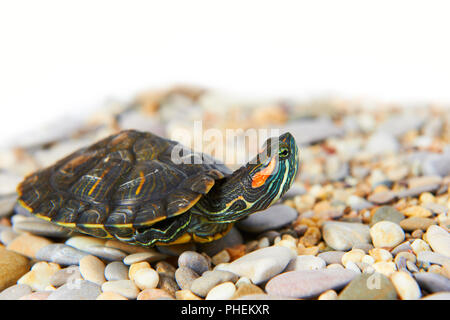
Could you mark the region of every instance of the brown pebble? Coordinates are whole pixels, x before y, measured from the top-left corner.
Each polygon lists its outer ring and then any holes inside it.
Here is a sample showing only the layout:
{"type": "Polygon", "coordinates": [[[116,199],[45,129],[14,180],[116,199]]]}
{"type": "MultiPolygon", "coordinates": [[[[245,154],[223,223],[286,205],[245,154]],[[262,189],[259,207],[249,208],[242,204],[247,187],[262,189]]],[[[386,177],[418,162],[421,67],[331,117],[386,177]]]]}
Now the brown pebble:
{"type": "Polygon", "coordinates": [[[259,287],[253,284],[247,283],[242,283],[237,289],[233,296],[232,295],[231,299],[236,299],[240,298],[244,296],[255,294],[262,294],[266,293],[259,287]]]}
{"type": "Polygon", "coordinates": [[[169,293],[162,289],[158,289],[156,288],[154,289],[146,289],[140,292],[138,296],[137,295],[137,300],[156,300],[162,298],[172,298],[173,300],[173,296],[169,294],[169,293]]]}
{"type": "Polygon", "coordinates": [[[10,242],[7,247],[8,250],[16,252],[31,258],[36,258],[36,253],[42,248],[53,243],[47,239],[43,237],[33,235],[25,233],[20,235],[10,242]]]}

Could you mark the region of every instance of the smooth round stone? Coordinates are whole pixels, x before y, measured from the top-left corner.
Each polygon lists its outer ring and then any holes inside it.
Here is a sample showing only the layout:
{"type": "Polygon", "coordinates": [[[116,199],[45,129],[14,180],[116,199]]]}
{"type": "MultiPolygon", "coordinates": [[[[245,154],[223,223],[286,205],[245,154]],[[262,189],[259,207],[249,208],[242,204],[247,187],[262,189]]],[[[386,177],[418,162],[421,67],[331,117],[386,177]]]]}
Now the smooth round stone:
{"type": "MultiPolygon", "coordinates": [[[[211,258],[211,262],[215,265],[218,265],[222,263],[226,263],[230,262],[230,255],[227,250],[222,250],[211,258]]],[[[269,245],[267,241],[267,246],[269,245]]],[[[265,239],[267,240],[267,238],[263,238],[265,239]]]]}
{"type": "Polygon", "coordinates": [[[79,250],[64,244],[50,244],[41,248],[36,254],[36,259],[41,260],[57,263],[61,265],[78,265],[81,258],[88,255],[88,253],[79,250]]]}
{"type": "Polygon", "coordinates": [[[123,262],[117,261],[113,261],[106,265],[105,270],[105,276],[106,280],[110,281],[111,280],[128,280],[128,268],[123,262]]]}
{"type": "Polygon", "coordinates": [[[136,253],[126,256],[123,260],[124,264],[129,265],[139,262],[146,261],[150,263],[165,259],[167,256],[158,252],[154,251],[150,252],[142,252],[136,253]]]}
{"type": "Polygon", "coordinates": [[[244,276],[250,279],[255,284],[259,284],[282,272],[286,267],[290,261],[296,258],[296,256],[291,249],[281,246],[274,246],[270,247],[259,249],[247,254],[236,260],[228,264],[221,265],[221,270],[228,271],[240,276],[244,276]]]}
{"type": "Polygon", "coordinates": [[[289,297],[276,296],[267,294],[249,294],[251,295],[247,295],[237,298],[236,300],[279,300],[297,300],[289,297]]]}
{"type": "Polygon", "coordinates": [[[417,259],[419,263],[427,265],[432,264],[446,265],[446,264],[450,265],[450,257],[434,252],[430,251],[422,251],[417,254],[417,259]]]}
{"type": "Polygon", "coordinates": [[[79,265],[79,269],[81,274],[84,279],[95,283],[100,285],[104,283],[106,280],[104,276],[105,264],[100,259],[92,255],[88,255],[80,259],[79,265]]]}
{"type": "Polygon", "coordinates": [[[198,278],[199,278],[199,276],[196,272],[191,269],[187,267],[181,267],[176,270],[175,274],[175,278],[178,285],[181,289],[185,289],[189,290],[191,286],[193,281],[198,278]]]}
{"type": "Polygon", "coordinates": [[[14,206],[17,202],[17,193],[13,193],[9,195],[0,196],[0,217],[2,217],[10,215],[13,211],[14,206]]]}
{"type": "Polygon", "coordinates": [[[98,284],[85,280],[81,280],[71,283],[67,283],[60,287],[54,291],[48,296],[47,300],[95,300],[101,293],[101,288],[98,284]]]}
{"type": "Polygon", "coordinates": [[[402,213],[409,217],[419,217],[426,218],[432,215],[431,211],[423,207],[419,206],[410,206],[412,207],[408,207],[402,210],[402,213]]]}
{"type": "Polygon", "coordinates": [[[342,260],[342,256],[346,253],[343,251],[327,251],[318,254],[318,257],[322,259],[326,262],[327,265],[332,264],[340,264],[342,260]]]}
{"type": "Polygon", "coordinates": [[[136,299],[140,291],[133,281],[129,280],[115,280],[113,281],[108,281],[103,283],[101,287],[102,291],[105,292],[114,292],[119,294],[129,299],[136,299]]]}
{"type": "Polygon", "coordinates": [[[249,283],[241,283],[239,286],[237,282],[236,285],[237,289],[231,299],[237,299],[241,298],[245,296],[257,294],[264,294],[264,291],[259,287],[253,284],[249,283]]]}
{"type": "Polygon", "coordinates": [[[375,260],[373,261],[392,261],[393,259],[393,257],[391,253],[387,250],[380,248],[375,248],[369,251],[369,255],[375,260]]]}
{"type": "Polygon", "coordinates": [[[289,263],[285,271],[291,271],[312,270],[316,270],[321,269],[326,267],[326,263],[322,258],[311,255],[302,255],[298,256],[289,263]]]}
{"type": "Polygon", "coordinates": [[[23,284],[19,284],[12,286],[0,292],[0,300],[16,300],[22,297],[32,293],[32,289],[29,285],[23,284]]]}
{"type": "Polygon", "coordinates": [[[156,270],[148,268],[143,268],[145,269],[141,269],[137,270],[134,276],[134,282],[140,290],[151,289],[156,288],[158,284],[160,279],[159,275],[156,271],[156,270]]]}
{"type": "Polygon", "coordinates": [[[289,190],[284,194],[282,198],[284,199],[288,199],[293,198],[297,196],[300,196],[306,193],[306,189],[303,186],[299,185],[293,184],[289,190]]]}
{"type": "Polygon", "coordinates": [[[365,255],[365,252],[361,249],[353,249],[343,254],[341,262],[345,267],[348,262],[349,262],[358,263],[356,262],[361,262],[365,255]]]}
{"type": "Polygon", "coordinates": [[[49,263],[41,261],[42,262],[35,263],[29,272],[23,275],[17,282],[19,284],[24,284],[28,285],[35,291],[45,291],[47,287],[51,285],[50,280],[53,274],[59,270],[60,270],[60,265],[53,263],[49,263]]]}
{"type": "Polygon", "coordinates": [[[336,250],[341,250],[343,251],[351,249],[355,245],[361,243],[369,243],[370,239],[369,226],[359,223],[342,222],[334,221],[325,221],[322,227],[322,235],[327,245],[336,250]]]}
{"type": "Polygon", "coordinates": [[[207,271],[200,277],[196,279],[191,283],[190,290],[195,294],[201,297],[205,297],[212,288],[221,283],[225,282],[230,281],[234,283],[238,280],[238,276],[236,274],[226,271],[216,270],[211,271],[207,271]]]}
{"type": "Polygon", "coordinates": [[[428,227],[432,225],[436,225],[438,223],[434,220],[429,218],[415,217],[410,217],[400,222],[400,226],[401,226],[403,230],[410,232],[414,231],[419,229],[424,231],[428,229],[428,227]]]}
{"type": "Polygon", "coordinates": [[[189,290],[179,290],[175,292],[176,301],[177,300],[202,300],[202,299],[194,294],[189,290]]]}
{"type": "Polygon", "coordinates": [[[196,252],[192,251],[186,251],[181,254],[178,259],[178,263],[179,267],[186,267],[191,269],[201,276],[202,273],[210,269],[210,263],[206,258],[206,257],[196,252]]]}
{"type": "Polygon", "coordinates": [[[441,227],[433,225],[428,228],[426,233],[424,237],[433,250],[434,251],[440,254],[450,257],[450,234],[446,230],[441,227]]]}
{"type": "Polygon", "coordinates": [[[397,197],[395,193],[390,191],[381,191],[383,192],[379,192],[371,194],[368,198],[368,202],[369,201],[372,203],[379,204],[377,205],[386,204],[392,202],[397,197]]]}
{"type": "Polygon", "coordinates": [[[145,261],[140,261],[142,262],[137,262],[129,266],[128,276],[130,280],[134,280],[134,276],[137,271],[141,269],[146,269],[151,268],[151,267],[149,263],[145,261]]]}
{"type": "Polygon", "coordinates": [[[320,270],[311,270],[286,272],[272,278],[267,284],[265,288],[266,292],[270,295],[280,296],[294,298],[310,298],[315,297],[326,291],[331,289],[336,290],[343,287],[355,277],[358,273],[345,269],[322,269],[320,270]]]}
{"type": "Polygon", "coordinates": [[[235,246],[243,244],[243,238],[237,228],[232,227],[230,231],[223,237],[217,240],[208,243],[198,244],[197,245],[199,252],[203,252],[212,257],[219,252],[227,248],[235,247],[235,246]]]}
{"type": "MultiPolygon", "coordinates": [[[[399,191],[395,193],[397,197],[399,199],[411,197],[417,197],[426,192],[434,192],[439,189],[440,185],[441,184],[436,184],[432,185],[428,185],[411,188],[399,191]]],[[[409,214],[404,214],[407,215],[409,214]]]]}
{"type": "Polygon", "coordinates": [[[372,267],[375,271],[388,277],[397,270],[396,264],[394,262],[386,261],[380,261],[372,264],[372,267]]]}
{"type": "Polygon", "coordinates": [[[450,292],[437,292],[439,293],[434,293],[426,296],[421,299],[423,300],[450,300],[450,292]]]}
{"type": "Polygon", "coordinates": [[[381,221],[390,221],[399,224],[405,217],[402,213],[393,207],[389,206],[383,206],[377,209],[372,217],[370,225],[372,226],[373,225],[381,221]]]}
{"type": "Polygon", "coordinates": [[[431,251],[431,249],[429,245],[424,240],[420,239],[416,239],[411,243],[411,247],[412,249],[415,254],[418,254],[423,251],[431,251]]]}
{"type": "Polygon", "coordinates": [[[450,279],[438,274],[429,272],[420,272],[413,274],[420,287],[425,290],[432,293],[437,292],[450,292],[450,279]]]}
{"type": "Polygon", "coordinates": [[[406,252],[412,251],[411,245],[410,245],[409,241],[407,241],[405,242],[400,244],[393,249],[391,250],[391,254],[394,256],[401,252],[408,251],[406,252]]]}
{"type": "Polygon", "coordinates": [[[404,232],[398,224],[388,221],[382,221],[377,223],[370,228],[370,235],[372,239],[372,242],[375,247],[394,247],[401,243],[405,238],[404,232]]]}
{"type": "Polygon", "coordinates": [[[229,300],[233,296],[236,291],[236,289],[235,285],[231,282],[225,282],[223,283],[218,285],[212,288],[208,293],[205,299],[206,300],[229,300]]]}
{"type": "Polygon", "coordinates": [[[106,240],[102,239],[86,236],[74,236],[67,240],[65,243],[67,245],[80,250],[82,251],[86,251],[86,249],[92,246],[95,246],[104,245],[105,241],[106,240]]]}
{"type": "Polygon", "coordinates": [[[128,299],[121,295],[115,292],[103,292],[95,299],[98,300],[128,300],[128,299]]]}
{"type": "Polygon", "coordinates": [[[397,300],[397,294],[396,290],[391,281],[387,277],[382,274],[376,273],[369,274],[365,273],[362,273],[351,281],[341,292],[338,297],[339,300],[397,300]]]}
{"type": "Polygon", "coordinates": [[[97,245],[99,246],[90,246],[84,249],[83,251],[106,260],[113,261],[122,261],[127,255],[127,254],[117,249],[108,247],[101,245],[97,245]]]}
{"type": "Polygon", "coordinates": [[[29,270],[29,260],[25,257],[17,253],[8,250],[0,247],[0,291],[12,285],[29,270]]]}
{"type": "Polygon", "coordinates": [[[31,258],[36,258],[40,260],[44,260],[37,257],[38,252],[43,248],[47,246],[52,244],[52,242],[45,238],[28,234],[21,234],[9,243],[7,247],[8,250],[16,252],[31,258]]]}
{"type": "Polygon", "coordinates": [[[360,197],[353,195],[348,198],[347,202],[351,209],[356,211],[360,211],[364,209],[368,209],[374,206],[373,203],[370,202],[360,197]]]}
{"type": "Polygon", "coordinates": [[[409,273],[401,271],[397,271],[392,274],[390,278],[399,296],[403,300],[413,300],[420,299],[421,295],[421,291],[417,283],[414,279],[409,273]]]}
{"type": "Polygon", "coordinates": [[[71,230],[62,227],[51,223],[41,219],[29,218],[29,219],[16,222],[13,226],[15,231],[20,232],[29,232],[35,235],[41,236],[54,237],[68,237],[72,232],[71,230]]]}
{"type": "Polygon", "coordinates": [[[258,233],[273,229],[278,229],[290,223],[296,219],[298,215],[297,211],[291,207],[286,205],[278,204],[279,205],[274,205],[265,210],[255,213],[249,216],[245,219],[238,222],[236,225],[239,229],[247,232],[258,233]]]}
{"type": "Polygon", "coordinates": [[[318,298],[318,300],[337,300],[338,296],[336,292],[337,291],[332,290],[328,290],[321,294],[318,298]]]}
{"type": "Polygon", "coordinates": [[[56,271],[50,278],[50,284],[55,287],[59,287],[67,283],[74,283],[77,281],[82,280],[82,277],[78,266],[69,266],[69,267],[56,271]]]}
{"type": "Polygon", "coordinates": [[[173,298],[169,293],[162,289],[155,288],[153,289],[148,289],[141,291],[137,297],[137,300],[152,300],[167,299],[172,300],[173,298]]]}

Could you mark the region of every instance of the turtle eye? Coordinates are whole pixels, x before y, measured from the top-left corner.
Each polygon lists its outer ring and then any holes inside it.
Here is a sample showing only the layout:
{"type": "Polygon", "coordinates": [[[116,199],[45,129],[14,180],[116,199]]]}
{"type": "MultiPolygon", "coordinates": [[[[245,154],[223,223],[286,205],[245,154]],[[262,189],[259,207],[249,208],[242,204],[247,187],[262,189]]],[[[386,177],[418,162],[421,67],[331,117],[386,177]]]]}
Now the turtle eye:
{"type": "Polygon", "coordinates": [[[290,153],[289,148],[286,146],[282,146],[279,150],[279,155],[280,159],[284,159],[288,157],[290,153]]]}

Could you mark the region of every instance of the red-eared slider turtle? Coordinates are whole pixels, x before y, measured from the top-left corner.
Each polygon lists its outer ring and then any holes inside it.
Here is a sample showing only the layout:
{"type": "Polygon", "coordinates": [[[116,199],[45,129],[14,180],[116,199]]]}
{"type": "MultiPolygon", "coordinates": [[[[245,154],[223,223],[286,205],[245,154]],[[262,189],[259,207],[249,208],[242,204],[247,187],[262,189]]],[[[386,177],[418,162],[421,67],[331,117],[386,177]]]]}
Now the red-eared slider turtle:
{"type": "Polygon", "coordinates": [[[291,134],[286,133],[277,138],[268,139],[260,153],[246,165],[233,172],[207,155],[184,149],[181,153],[179,144],[150,133],[128,130],[111,136],[85,148],[80,149],[49,167],[29,175],[17,188],[20,204],[38,217],[59,225],[100,238],[115,238],[133,244],[146,246],[183,243],[191,241],[207,242],[220,238],[230,230],[234,222],[252,213],[265,209],[275,202],[290,188],[298,170],[298,152],[296,143],[291,134]]]}

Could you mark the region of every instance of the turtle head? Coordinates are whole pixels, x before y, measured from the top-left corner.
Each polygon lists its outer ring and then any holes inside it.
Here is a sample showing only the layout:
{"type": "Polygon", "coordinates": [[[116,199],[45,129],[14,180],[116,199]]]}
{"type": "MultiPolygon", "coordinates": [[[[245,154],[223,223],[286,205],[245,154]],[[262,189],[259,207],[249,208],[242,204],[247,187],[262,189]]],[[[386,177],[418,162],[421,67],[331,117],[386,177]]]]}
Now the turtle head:
{"type": "Polygon", "coordinates": [[[293,136],[289,133],[285,133],[277,138],[269,138],[264,144],[258,155],[251,161],[247,165],[250,181],[249,185],[247,189],[249,193],[259,194],[261,198],[255,205],[257,210],[262,210],[266,208],[283,196],[290,187],[295,179],[299,167],[298,149],[297,144],[293,136]]]}

